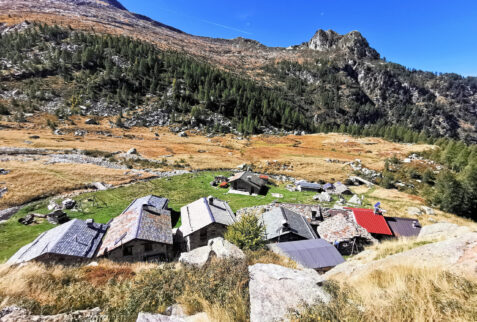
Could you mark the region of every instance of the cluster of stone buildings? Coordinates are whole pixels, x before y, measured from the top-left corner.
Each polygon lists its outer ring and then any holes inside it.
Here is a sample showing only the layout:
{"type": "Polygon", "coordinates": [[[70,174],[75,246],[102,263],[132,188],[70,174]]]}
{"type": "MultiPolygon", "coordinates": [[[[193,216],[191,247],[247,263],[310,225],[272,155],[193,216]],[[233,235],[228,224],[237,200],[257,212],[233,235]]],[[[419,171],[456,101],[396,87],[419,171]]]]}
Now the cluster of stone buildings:
{"type": "MultiPolygon", "coordinates": [[[[151,195],[134,200],[123,212],[106,224],[98,224],[91,219],[84,221],[75,219],[41,234],[31,243],[22,247],[7,263],[16,264],[32,260],[47,262],[71,263],[100,258],[108,258],[115,261],[172,261],[182,252],[189,252],[197,248],[207,245],[210,240],[224,235],[228,227],[238,221],[228,203],[211,196],[199,199],[181,208],[181,226],[176,229],[172,228],[171,212],[166,198],[151,195]]],[[[263,237],[270,245],[269,249],[290,257],[304,266],[318,270],[324,271],[344,261],[341,255],[357,253],[366,245],[374,242],[379,239],[395,236],[410,236],[419,234],[420,227],[417,220],[386,217],[376,213],[372,210],[355,208],[329,209],[322,208],[318,205],[308,205],[275,203],[268,206],[264,212],[258,215],[265,232],[263,237]]],[[[260,193],[263,179],[250,173],[245,172],[235,176],[230,181],[235,189],[244,189],[251,193],[260,193]]]]}

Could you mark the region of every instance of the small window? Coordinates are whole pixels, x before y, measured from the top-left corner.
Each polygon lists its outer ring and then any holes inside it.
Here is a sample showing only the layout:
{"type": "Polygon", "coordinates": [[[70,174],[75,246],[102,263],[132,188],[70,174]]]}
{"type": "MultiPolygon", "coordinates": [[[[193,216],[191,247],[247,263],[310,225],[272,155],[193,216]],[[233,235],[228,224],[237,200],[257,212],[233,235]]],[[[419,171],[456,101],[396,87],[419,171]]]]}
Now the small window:
{"type": "Polygon", "coordinates": [[[148,243],[144,244],[144,251],[147,252],[151,251],[153,250],[153,246],[152,243],[148,243]]]}
{"type": "Polygon", "coordinates": [[[124,247],[123,250],[123,256],[131,256],[133,253],[133,246],[126,246],[128,247],[124,247]]]}

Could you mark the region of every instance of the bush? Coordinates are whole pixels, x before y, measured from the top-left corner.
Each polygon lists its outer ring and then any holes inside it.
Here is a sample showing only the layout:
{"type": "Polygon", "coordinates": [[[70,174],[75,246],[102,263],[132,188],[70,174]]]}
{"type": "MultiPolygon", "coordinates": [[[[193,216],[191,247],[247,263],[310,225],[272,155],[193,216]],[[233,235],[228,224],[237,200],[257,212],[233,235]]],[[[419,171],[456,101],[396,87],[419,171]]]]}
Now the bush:
{"type": "Polygon", "coordinates": [[[265,231],[264,226],[260,223],[258,218],[253,215],[244,215],[238,222],[228,227],[227,231],[225,235],[225,239],[232,243],[236,245],[240,248],[244,250],[254,250],[263,249],[265,246],[265,241],[263,238],[265,231]]]}
{"type": "Polygon", "coordinates": [[[10,115],[10,113],[8,109],[8,108],[1,104],[0,105],[0,115],[10,115]]]}

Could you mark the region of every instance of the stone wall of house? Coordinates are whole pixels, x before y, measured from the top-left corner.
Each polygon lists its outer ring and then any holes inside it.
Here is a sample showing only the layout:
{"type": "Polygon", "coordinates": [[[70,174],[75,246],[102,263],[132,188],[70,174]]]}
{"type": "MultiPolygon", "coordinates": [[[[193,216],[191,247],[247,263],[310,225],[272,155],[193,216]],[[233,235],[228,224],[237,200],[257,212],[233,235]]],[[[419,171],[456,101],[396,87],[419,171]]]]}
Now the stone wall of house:
{"type": "Polygon", "coordinates": [[[221,224],[213,223],[197,231],[196,231],[184,238],[184,243],[183,250],[188,252],[194,249],[199,247],[206,246],[209,240],[218,237],[223,237],[227,229],[227,227],[221,224]]]}
{"type": "Polygon", "coordinates": [[[154,242],[150,242],[141,240],[133,240],[113,250],[108,253],[107,258],[108,258],[114,261],[125,261],[129,262],[142,261],[158,261],[171,260],[173,255],[172,252],[172,245],[154,242]],[[128,255],[125,253],[127,247],[131,247],[132,255],[128,255]],[[151,247],[148,251],[146,247],[151,247]],[[150,246],[146,246],[147,243],[150,246]]]}

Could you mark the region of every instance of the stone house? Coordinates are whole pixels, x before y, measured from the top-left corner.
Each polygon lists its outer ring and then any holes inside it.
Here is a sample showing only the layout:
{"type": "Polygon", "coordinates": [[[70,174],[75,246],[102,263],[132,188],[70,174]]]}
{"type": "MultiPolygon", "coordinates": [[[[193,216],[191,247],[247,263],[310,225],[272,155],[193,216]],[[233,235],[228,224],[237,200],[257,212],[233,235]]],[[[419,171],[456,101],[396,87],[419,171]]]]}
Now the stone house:
{"type": "Polygon", "coordinates": [[[64,224],[63,224],[41,234],[31,243],[23,247],[18,251],[8,260],[7,264],[18,264],[29,261],[38,261],[48,263],[55,262],[61,264],[71,264],[86,261],[94,257],[103,237],[107,230],[107,225],[95,223],[92,219],[85,221],[74,219],[64,224]]]}
{"type": "Polygon", "coordinates": [[[167,261],[172,259],[173,255],[173,239],[171,223],[171,214],[167,207],[168,203],[168,199],[150,195],[135,200],[118,216],[111,221],[109,229],[105,236],[97,256],[105,257],[115,261],[125,261],[129,262],[142,261],[167,261]]]}
{"type": "Polygon", "coordinates": [[[268,191],[267,181],[261,178],[257,175],[251,172],[246,171],[242,172],[236,174],[228,179],[232,189],[249,193],[250,194],[255,194],[266,195],[268,191]]]}
{"type": "Polygon", "coordinates": [[[363,250],[365,246],[378,242],[368,231],[357,223],[351,210],[343,209],[330,209],[325,211],[324,212],[324,221],[318,224],[317,230],[319,237],[334,245],[341,254],[346,255],[355,254],[363,250]]]}
{"type": "Polygon", "coordinates": [[[228,203],[210,196],[206,198],[201,198],[181,208],[181,225],[177,231],[178,240],[181,240],[181,249],[188,252],[199,247],[206,246],[209,240],[219,237],[223,237],[227,229],[227,226],[234,224],[236,220],[235,216],[228,203]]]}
{"type": "Polygon", "coordinates": [[[290,210],[284,207],[276,207],[262,214],[261,221],[265,228],[265,234],[264,238],[271,243],[301,240],[318,238],[318,237],[305,217],[290,210]]]}

